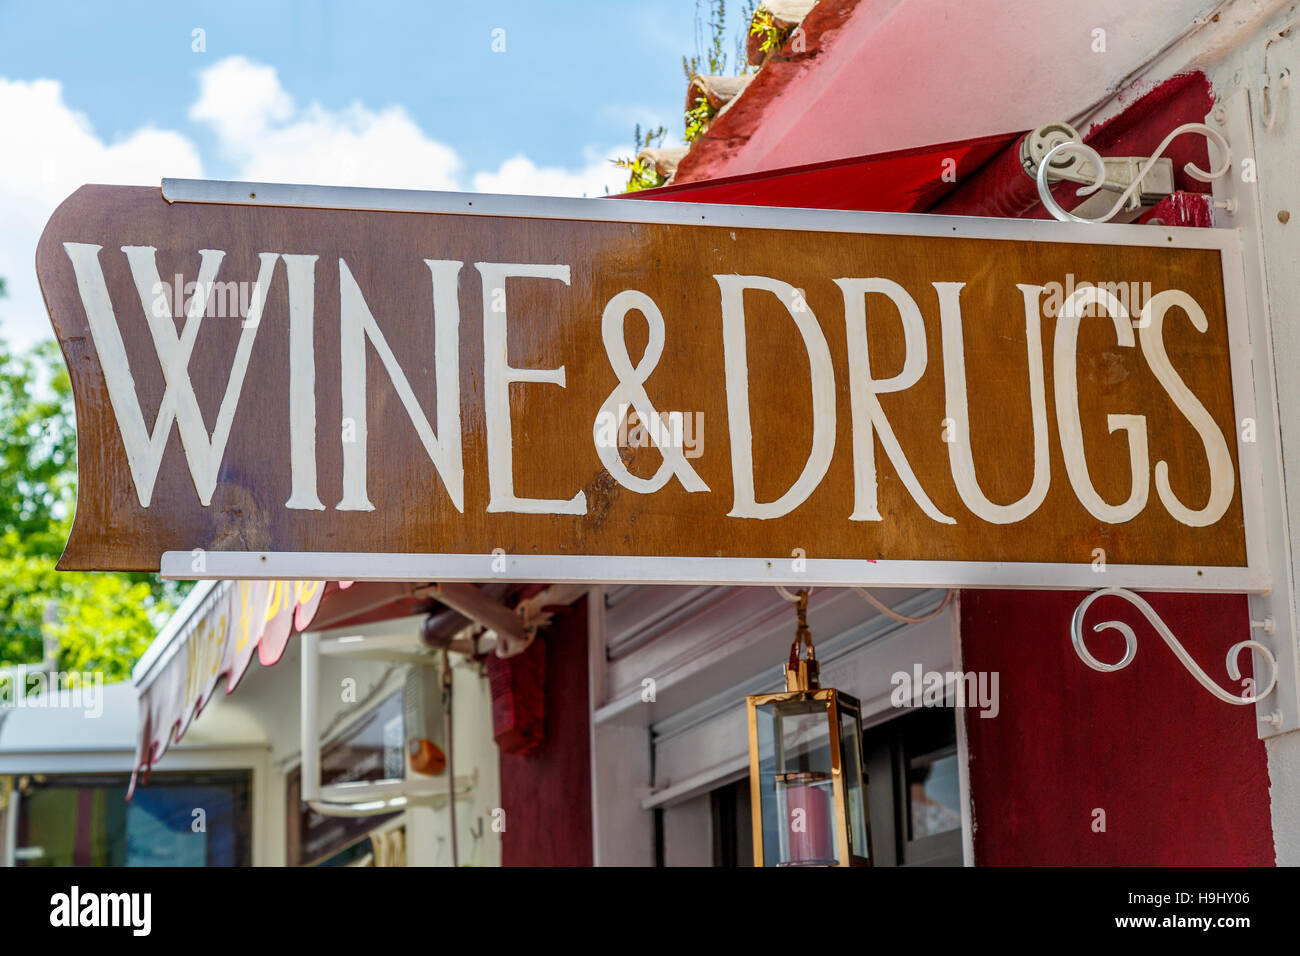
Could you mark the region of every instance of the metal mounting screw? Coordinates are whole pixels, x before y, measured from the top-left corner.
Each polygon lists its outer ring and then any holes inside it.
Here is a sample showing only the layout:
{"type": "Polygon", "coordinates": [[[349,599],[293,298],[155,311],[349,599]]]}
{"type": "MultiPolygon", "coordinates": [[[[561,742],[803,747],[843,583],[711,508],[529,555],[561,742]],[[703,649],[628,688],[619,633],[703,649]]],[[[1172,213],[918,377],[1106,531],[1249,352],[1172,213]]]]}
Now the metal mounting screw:
{"type": "Polygon", "coordinates": [[[1260,621],[1251,620],[1251,627],[1263,630],[1266,635],[1273,635],[1276,631],[1276,624],[1274,618],[1267,617],[1260,621]]]}

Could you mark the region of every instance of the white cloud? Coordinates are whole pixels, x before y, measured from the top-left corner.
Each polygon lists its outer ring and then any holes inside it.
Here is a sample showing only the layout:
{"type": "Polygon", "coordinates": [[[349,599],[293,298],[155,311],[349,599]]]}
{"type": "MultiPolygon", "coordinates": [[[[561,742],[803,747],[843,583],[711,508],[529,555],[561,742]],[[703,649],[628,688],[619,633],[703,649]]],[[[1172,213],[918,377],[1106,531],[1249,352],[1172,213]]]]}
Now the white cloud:
{"type": "Polygon", "coordinates": [[[334,112],[314,103],[300,110],[280,82],[274,69],[238,56],[225,58],[201,74],[199,97],[189,111],[190,118],[209,125],[217,136],[221,155],[236,166],[235,178],[244,180],[447,190],[457,189],[461,162],[454,149],[426,135],[403,108],[394,105],[375,112],[358,102],[334,112]]]}
{"type": "MultiPolygon", "coordinates": [[[[586,149],[579,167],[540,166],[521,152],[494,169],[467,174],[455,149],[425,133],[401,105],[373,109],[359,102],[333,111],[317,103],[296,104],[273,68],[239,56],[224,58],[199,74],[199,93],[188,114],[191,120],[210,129],[230,179],[289,182],[570,196],[599,196],[621,190],[627,176],[608,159],[632,153],[631,145],[607,151],[586,149]]],[[[59,203],[83,183],[157,185],[163,177],[198,178],[205,175],[199,149],[190,137],[176,130],[143,127],[110,143],[97,134],[86,116],[65,102],[61,84],[54,80],[14,81],[0,77],[0,115],[5,117],[6,143],[0,150],[0,276],[6,279],[9,295],[0,301],[0,335],[19,348],[51,335],[34,270],[34,249],[47,219],[59,203]]]]}
{"type": "Polygon", "coordinates": [[[65,104],[61,84],[54,80],[10,81],[0,77],[0,116],[4,117],[6,140],[0,151],[0,277],[5,278],[8,296],[0,300],[0,332],[14,346],[26,346],[51,334],[34,269],[35,249],[46,220],[61,201],[84,183],[157,184],[163,176],[199,177],[202,169],[197,149],[184,135],[147,126],[114,143],[107,143],[95,134],[87,118],[65,104]]]}
{"type": "Polygon", "coordinates": [[[199,97],[189,110],[189,118],[210,124],[223,143],[236,145],[247,142],[264,133],[271,124],[289,122],[294,111],[293,99],[283,88],[274,67],[257,64],[241,56],[230,56],[200,73],[199,97]]]}
{"type": "Polygon", "coordinates": [[[478,192],[529,195],[600,197],[608,193],[622,192],[628,177],[627,171],[612,165],[611,158],[632,155],[633,149],[629,146],[621,149],[609,150],[602,154],[588,150],[586,166],[575,170],[553,167],[540,167],[525,155],[519,154],[504,161],[497,170],[475,173],[472,183],[473,191],[478,192]]]}

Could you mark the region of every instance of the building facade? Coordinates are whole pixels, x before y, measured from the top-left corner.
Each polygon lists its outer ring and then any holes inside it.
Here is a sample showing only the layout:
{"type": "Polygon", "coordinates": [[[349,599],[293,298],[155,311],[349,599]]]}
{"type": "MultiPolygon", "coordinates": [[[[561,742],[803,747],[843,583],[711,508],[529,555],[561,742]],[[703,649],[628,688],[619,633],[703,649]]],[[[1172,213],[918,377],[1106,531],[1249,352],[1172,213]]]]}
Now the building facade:
{"type": "MultiPolygon", "coordinates": [[[[1022,0],[769,3],[751,74],[692,78],[686,100],[704,126],[688,150],[643,153],[664,185],[607,201],[697,203],[1017,219],[1096,217],[1123,196],[1115,215],[1139,228],[1230,229],[1242,245],[1243,288],[1257,391],[1239,440],[1267,445],[1264,473],[1249,475],[1267,530],[1268,587],[1237,591],[1206,575],[1204,588],[1146,589],[1096,543],[1085,591],[1045,576],[1032,588],[950,587],[810,588],[808,614],[824,682],[861,700],[873,855],[875,865],[1295,865],[1300,863],[1300,729],[1295,570],[1300,553],[1300,385],[1286,372],[1300,360],[1294,239],[1300,124],[1288,92],[1300,14],[1278,0],[1177,0],[1139,8],[1114,0],[1079,6],[1022,0]],[[1101,153],[1107,185],[1090,199],[1077,193],[1098,171],[1070,180],[1047,155],[1066,140],[1101,153]]],[[[370,581],[331,591],[263,642],[274,646],[221,707],[244,706],[259,731],[253,862],[314,864],[372,841],[371,858],[412,862],[523,865],[746,865],[754,859],[745,696],[778,689],[797,621],[789,591],[716,582],[617,583],[488,585],[468,595],[427,581],[394,592],[370,581]],[[408,676],[443,659],[450,660],[453,768],[441,773],[456,811],[411,769],[419,748],[386,762],[384,729],[402,712],[399,752],[430,713],[411,704],[423,691],[408,676]],[[318,746],[324,788],[363,784],[373,819],[327,832],[299,798],[318,746]],[[356,736],[372,770],[330,762],[356,736]]],[[[233,636],[214,649],[200,646],[204,613],[196,602],[137,670],[142,744],[133,764],[166,766],[174,728],[184,733],[224,676],[242,677],[253,650],[233,636]],[[166,707],[161,667],[192,668],[233,655],[240,661],[166,707]]],[[[1078,360],[1101,372],[1121,367],[1103,348],[1078,360]]],[[[1111,281],[1108,275],[1067,275],[1062,289],[1111,281]]],[[[1088,264],[1087,223],[1069,226],[1088,264]]]]}

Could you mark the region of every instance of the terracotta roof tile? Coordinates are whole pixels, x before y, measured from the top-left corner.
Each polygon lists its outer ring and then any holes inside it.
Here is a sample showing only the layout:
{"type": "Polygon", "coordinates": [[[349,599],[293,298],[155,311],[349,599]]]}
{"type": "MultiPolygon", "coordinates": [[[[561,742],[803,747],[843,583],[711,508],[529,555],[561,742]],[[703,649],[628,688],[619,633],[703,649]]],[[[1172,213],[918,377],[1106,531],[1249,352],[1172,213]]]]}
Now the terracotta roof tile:
{"type": "MultiPolygon", "coordinates": [[[[689,151],[678,165],[674,181],[680,183],[710,178],[712,170],[743,145],[762,123],[768,109],[791,82],[811,69],[817,57],[862,0],[818,0],[802,19],[799,30],[787,39],[781,50],[766,59],[765,64],[757,73],[739,77],[693,77],[688,88],[687,109],[694,107],[700,93],[694,93],[698,80],[745,82],[723,103],[705,131],[696,138],[689,151]]],[[[703,95],[710,96],[708,87],[701,87],[703,95]]]]}

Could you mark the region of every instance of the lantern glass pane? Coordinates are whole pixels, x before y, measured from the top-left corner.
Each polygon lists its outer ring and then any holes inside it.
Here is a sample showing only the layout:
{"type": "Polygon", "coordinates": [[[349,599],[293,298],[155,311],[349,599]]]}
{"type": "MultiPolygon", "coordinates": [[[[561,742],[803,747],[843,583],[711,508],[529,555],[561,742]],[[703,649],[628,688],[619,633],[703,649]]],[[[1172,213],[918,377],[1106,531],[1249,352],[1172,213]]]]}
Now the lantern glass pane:
{"type": "Polygon", "coordinates": [[[858,707],[841,697],[839,701],[841,764],[843,775],[849,843],[851,856],[869,859],[868,809],[866,791],[863,779],[861,755],[861,728],[858,707]]]}
{"type": "Polygon", "coordinates": [[[829,738],[829,716],[826,701],[798,700],[773,703],[757,707],[764,864],[782,866],[809,865],[832,865],[837,863],[837,828],[829,738]]]}
{"type": "Polygon", "coordinates": [[[776,803],[775,775],[776,771],[776,749],[775,744],[777,719],[774,705],[766,704],[755,707],[755,721],[758,749],[759,794],[762,829],[762,858],[765,866],[775,866],[777,862],[778,847],[777,826],[779,815],[776,803]]]}

